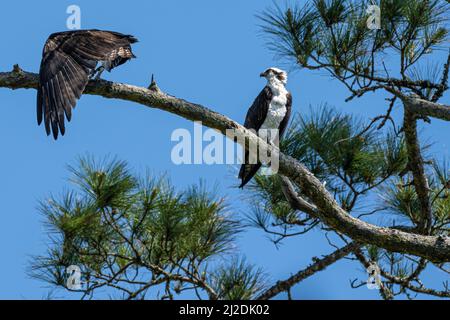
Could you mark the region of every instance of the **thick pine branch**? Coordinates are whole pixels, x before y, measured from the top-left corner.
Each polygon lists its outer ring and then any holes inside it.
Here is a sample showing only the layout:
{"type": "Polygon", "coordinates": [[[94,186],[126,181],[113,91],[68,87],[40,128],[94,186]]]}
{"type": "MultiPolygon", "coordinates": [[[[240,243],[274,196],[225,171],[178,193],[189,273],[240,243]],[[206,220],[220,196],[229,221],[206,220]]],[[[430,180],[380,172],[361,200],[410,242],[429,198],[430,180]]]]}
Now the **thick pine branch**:
{"type": "Polygon", "coordinates": [[[393,94],[402,100],[405,106],[411,111],[422,116],[426,116],[435,118],[446,121],[450,121],[450,106],[421,99],[414,95],[406,95],[400,91],[391,86],[383,86],[386,90],[393,94]]]}
{"type": "Polygon", "coordinates": [[[431,232],[433,219],[430,197],[430,190],[428,180],[425,171],[425,166],[421,152],[418,138],[416,114],[410,110],[406,104],[404,112],[404,123],[403,125],[408,155],[408,166],[412,173],[413,177],[413,182],[420,204],[422,216],[420,223],[420,229],[429,234],[431,232]]]}
{"type": "Polygon", "coordinates": [[[444,105],[437,103],[430,102],[422,99],[414,99],[409,97],[406,99],[408,104],[408,108],[412,111],[423,116],[427,116],[447,121],[450,121],[450,106],[444,105]]]}
{"type": "MultiPolygon", "coordinates": [[[[332,196],[315,176],[303,165],[296,160],[280,153],[280,173],[288,177],[302,189],[305,194],[317,207],[317,216],[325,224],[359,242],[366,243],[381,247],[390,251],[406,253],[426,258],[432,261],[441,262],[450,261],[450,238],[419,235],[377,226],[364,222],[349,215],[346,211],[342,209],[332,196]]],[[[158,90],[152,90],[140,87],[101,80],[102,81],[90,81],[84,93],[102,96],[106,98],[112,98],[135,102],[148,107],[157,108],[175,114],[192,121],[201,121],[203,125],[215,129],[232,138],[236,136],[242,138],[247,136],[251,143],[257,142],[263,149],[267,148],[269,152],[277,152],[274,148],[266,144],[256,136],[234,121],[205,107],[166,94],[158,90]]],[[[18,66],[11,72],[0,73],[0,86],[13,89],[24,88],[36,88],[38,84],[38,74],[22,71],[18,66]]]]}

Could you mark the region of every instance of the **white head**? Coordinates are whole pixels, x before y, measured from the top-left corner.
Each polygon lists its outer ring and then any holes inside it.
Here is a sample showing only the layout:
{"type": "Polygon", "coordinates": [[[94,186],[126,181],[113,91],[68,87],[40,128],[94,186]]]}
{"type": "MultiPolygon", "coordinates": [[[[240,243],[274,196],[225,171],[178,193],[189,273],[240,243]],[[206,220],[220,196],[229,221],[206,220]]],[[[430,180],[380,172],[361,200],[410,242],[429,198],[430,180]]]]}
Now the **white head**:
{"type": "Polygon", "coordinates": [[[265,78],[270,82],[280,82],[285,85],[287,82],[287,72],[278,68],[272,67],[267,69],[262,73],[261,72],[260,76],[265,78]]]}

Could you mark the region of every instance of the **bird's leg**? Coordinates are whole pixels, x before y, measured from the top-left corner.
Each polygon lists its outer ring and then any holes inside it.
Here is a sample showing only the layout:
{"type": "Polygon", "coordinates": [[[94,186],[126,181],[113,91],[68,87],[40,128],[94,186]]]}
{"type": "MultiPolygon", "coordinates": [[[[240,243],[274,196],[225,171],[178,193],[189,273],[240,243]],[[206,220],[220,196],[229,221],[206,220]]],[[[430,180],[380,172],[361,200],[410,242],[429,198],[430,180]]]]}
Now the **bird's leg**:
{"type": "Polygon", "coordinates": [[[89,79],[93,79],[94,76],[97,70],[98,69],[93,69],[90,71],[89,78],[89,79]]]}
{"type": "Polygon", "coordinates": [[[104,72],[105,68],[103,65],[101,66],[94,71],[94,73],[95,77],[92,79],[96,80],[99,80],[101,76],[102,73],[104,72]]]}
{"type": "Polygon", "coordinates": [[[90,79],[93,80],[99,80],[101,76],[101,75],[105,69],[107,69],[106,63],[104,61],[100,61],[101,65],[97,68],[92,70],[90,74],[90,79]]]}

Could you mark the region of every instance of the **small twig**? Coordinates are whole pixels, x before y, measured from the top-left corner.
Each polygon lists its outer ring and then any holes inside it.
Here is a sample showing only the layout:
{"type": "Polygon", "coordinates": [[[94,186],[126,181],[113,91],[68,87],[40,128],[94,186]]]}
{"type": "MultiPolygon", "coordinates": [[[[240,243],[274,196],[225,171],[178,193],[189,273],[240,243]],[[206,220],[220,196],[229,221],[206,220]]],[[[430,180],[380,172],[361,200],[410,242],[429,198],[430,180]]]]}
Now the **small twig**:
{"type": "Polygon", "coordinates": [[[437,89],[433,96],[431,100],[433,102],[437,102],[443,95],[446,90],[448,90],[448,82],[450,66],[450,49],[448,55],[446,64],[444,66],[443,72],[440,84],[440,88],[437,89]]]}

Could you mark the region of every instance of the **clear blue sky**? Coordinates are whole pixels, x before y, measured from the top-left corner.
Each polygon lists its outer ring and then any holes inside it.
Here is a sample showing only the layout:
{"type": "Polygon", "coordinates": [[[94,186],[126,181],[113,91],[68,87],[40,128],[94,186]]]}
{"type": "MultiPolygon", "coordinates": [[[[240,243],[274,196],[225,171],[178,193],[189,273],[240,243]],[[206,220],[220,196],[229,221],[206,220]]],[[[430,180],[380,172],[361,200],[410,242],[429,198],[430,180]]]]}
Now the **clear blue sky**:
{"type": "MultiPolygon", "coordinates": [[[[258,74],[267,67],[279,65],[264,45],[255,15],[271,5],[271,0],[223,1],[191,0],[126,1],[119,4],[109,1],[30,1],[16,0],[2,2],[0,13],[1,47],[0,71],[9,71],[16,62],[25,70],[38,72],[43,44],[50,33],[65,30],[68,4],[80,5],[82,12],[82,29],[93,28],[112,30],[135,35],[140,41],[134,48],[137,59],[103,76],[108,79],[143,86],[148,86],[152,72],[165,92],[205,105],[238,121],[242,121],[249,106],[264,84],[258,74]]],[[[170,160],[170,151],[175,144],[169,140],[173,130],[179,128],[192,129],[192,123],[167,113],[127,102],[104,99],[100,97],[83,96],[77,106],[65,137],[56,142],[46,136],[43,127],[36,126],[35,103],[35,90],[22,90],[14,91],[0,88],[0,180],[0,249],[2,256],[0,267],[0,298],[42,298],[48,292],[43,283],[27,277],[26,272],[30,256],[43,253],[46,248],[46,238],[41,217],[36,209],[38,201],[51,193],[58,194],[66,187],[67,170],[66,165],[73,162],[77,156],[89,153],[99,156],[115,155],[128,161],[135,170],[149,168],[156,173],[167,172],[175,185],[182,187],[197,182],[204,177],[212,186],[217,182],[221,192],[228,195],[237,213],[245,213],[249,208],[240,200],[245,194],[236,189],[235,169],[227,165],[201,166],[174,166],[170,160]]],[[[333,251],[320,232],[287,241],[277,250],[260,230],[248,230],[239,239],[238,248],[253,263],[264,268],[274,281],[285,278],[308,265],[313,257],[333,251]]],[[[327,102],[343,110],[361,115],[367,119],[386,110],[383,97],[371,95],[350,104],[343,103],[347,93],[341,85],[324,75],[303,71],[291,72],[288,85],[294,96],[294,111],[309,112],[309,106],[327,102]]],[[[294,298],[350,298],[355,299],[378,298],[377,292],[362,288],[355,290],[350,288],[348,280],[356,278],[366,279],[365,271],[357,264],[343,260],[297,286],[293,292],[294,298]]],[[[433,120],[433,124],[424,128],[424,135],[435,143],[432,152],[449,157],[448,138],[450,134],[448,123],[433,120]]],[[[434,270],[424,279],[430,284],[439,285],[446,277],[434,270]]]]}

